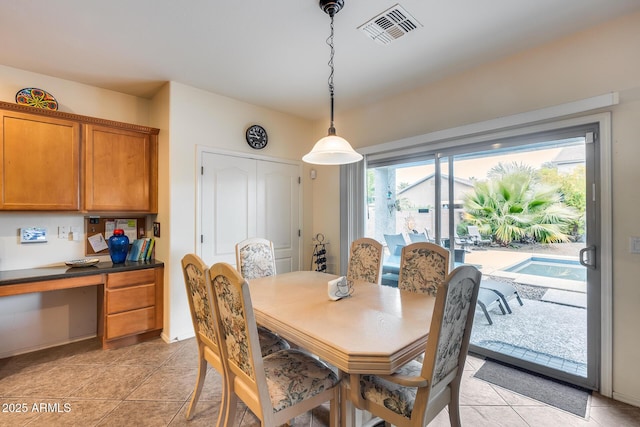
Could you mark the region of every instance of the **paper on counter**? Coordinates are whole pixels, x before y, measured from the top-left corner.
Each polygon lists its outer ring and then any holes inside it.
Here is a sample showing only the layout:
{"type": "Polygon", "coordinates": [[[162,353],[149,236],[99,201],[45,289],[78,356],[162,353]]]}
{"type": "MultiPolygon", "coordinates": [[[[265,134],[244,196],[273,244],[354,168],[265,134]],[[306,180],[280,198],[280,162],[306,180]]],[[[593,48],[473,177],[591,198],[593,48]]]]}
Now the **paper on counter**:
{"type": "Polygon", "coordinates": [[[108,246],[106,241],[102,233],[98,233],[87,238],[94,252],[97,253],[103,250],[108,249],[108,246]]]}

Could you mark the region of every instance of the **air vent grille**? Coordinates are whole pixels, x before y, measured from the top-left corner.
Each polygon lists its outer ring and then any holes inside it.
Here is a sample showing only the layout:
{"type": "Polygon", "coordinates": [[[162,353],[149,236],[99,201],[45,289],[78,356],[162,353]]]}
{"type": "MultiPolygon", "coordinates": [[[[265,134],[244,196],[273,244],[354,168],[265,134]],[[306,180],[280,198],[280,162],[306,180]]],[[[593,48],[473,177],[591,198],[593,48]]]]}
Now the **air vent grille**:
{"type": "Polygon", "coordinates": [[[408,33],[423,26],[401,6],[397,4],[389,9],[373,18],[357,28],[368,36],[368,37],[382,45],[387,45],[408,33]]]}

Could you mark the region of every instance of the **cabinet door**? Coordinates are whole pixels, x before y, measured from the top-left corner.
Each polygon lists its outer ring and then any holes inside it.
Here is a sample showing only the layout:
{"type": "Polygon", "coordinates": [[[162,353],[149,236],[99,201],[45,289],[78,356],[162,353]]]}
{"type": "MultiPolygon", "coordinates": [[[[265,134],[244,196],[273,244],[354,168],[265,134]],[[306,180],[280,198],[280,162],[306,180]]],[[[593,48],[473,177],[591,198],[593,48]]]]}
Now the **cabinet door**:
{"type": "Polygon", "coordinates": [[[78,123],[54,118],[6,111],[0,111],[1,116],[0,129],[0,210],[57,210],[72,211],[79,210],[79,174],[80,132],[78,123]]]}
{"type": "Polygon", "coordinates": [[[157,140],[144,133],[88,124],[86,128],[85,166],[84,173],[84,208],[88,211],[134,212],[157,213],[157,140]]]}

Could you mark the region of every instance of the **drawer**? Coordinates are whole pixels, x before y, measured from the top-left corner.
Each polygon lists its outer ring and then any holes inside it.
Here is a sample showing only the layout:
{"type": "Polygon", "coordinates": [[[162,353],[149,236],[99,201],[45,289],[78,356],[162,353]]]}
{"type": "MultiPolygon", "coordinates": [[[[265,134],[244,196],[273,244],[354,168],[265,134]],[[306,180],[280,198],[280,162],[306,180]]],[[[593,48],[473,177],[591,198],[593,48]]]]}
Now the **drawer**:
{"type": "Polygon", "coordinates": [[[132,271],[108,274],[107,277],[107,288],[110,289],[138,285],[153,283],[155,282],[155,270],[153,267],[148,269],[136,270],[132,271]]]}
{"type": "Polygon", "coordinates": [[[155,283],[148,284],[116,289],[108,289],[106,297],[106,310],[107,314],[112,314],[137,309],[153,306],[155,305],[155,283]]]}
{"type": "Polygon", "coordinates": [[[149,307],[147,308],[109,315],[107,316],[106,335],[107,340],[144,332],[156,328],[155,321],[155,307],[149,307]]]}

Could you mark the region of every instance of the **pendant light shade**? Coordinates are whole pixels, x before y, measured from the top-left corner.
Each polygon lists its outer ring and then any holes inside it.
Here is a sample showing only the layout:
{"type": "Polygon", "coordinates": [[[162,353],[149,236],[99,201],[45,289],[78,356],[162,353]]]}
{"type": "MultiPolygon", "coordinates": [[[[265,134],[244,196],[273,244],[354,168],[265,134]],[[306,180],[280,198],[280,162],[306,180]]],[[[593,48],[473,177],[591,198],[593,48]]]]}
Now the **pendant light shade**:
{"type": "Polygon", "coordinates": [[[303,162],[322,165],[335,165],[346,164],[356,162],[361,160],[363,156],[355,151],[345,139],[336,135],[329,135],[322,138],[316,143],[311,151],[302,158],[303,162]]]}
{"type": "Polygon", "coordinates": [[[344,0],[320,0],[319,3],[321,9],[330,16],[331,20],[330,29],[330,35],[327,42],[331,50],[329,64],[331,70],[328,82],[330,97],[330,126],[328,130],[328,136],[324,137],[317,142],[309,153],[303,156],[302,160],[307,163],[323,165],[337,165],[353,163],[362,160],[363,156],[355,151],[345,139],[336,135],[334,124],[334,86],[333,82],[334,68],[333,57],[334,59],[334,28],[333,21],[334,15],[340,11],[344,4],[344,0]]]}

